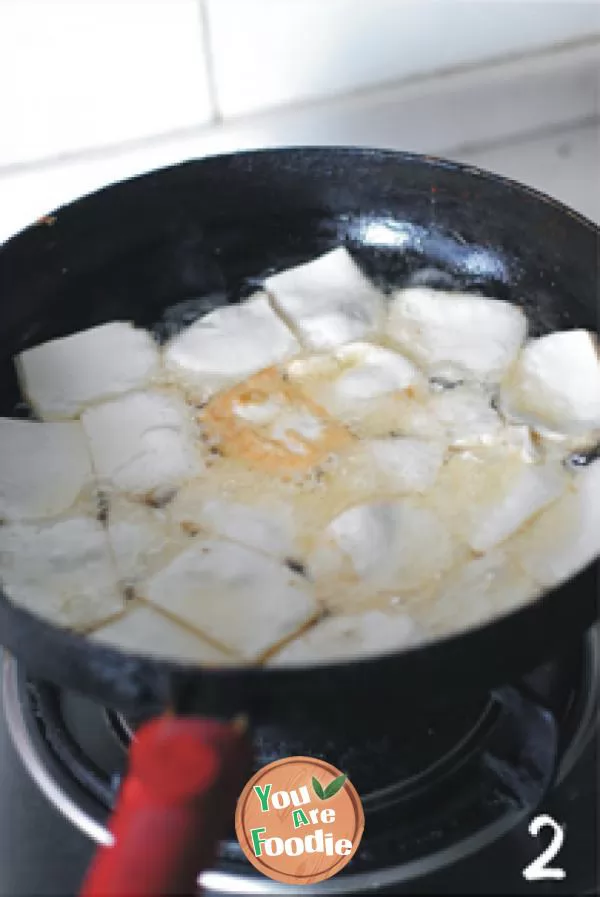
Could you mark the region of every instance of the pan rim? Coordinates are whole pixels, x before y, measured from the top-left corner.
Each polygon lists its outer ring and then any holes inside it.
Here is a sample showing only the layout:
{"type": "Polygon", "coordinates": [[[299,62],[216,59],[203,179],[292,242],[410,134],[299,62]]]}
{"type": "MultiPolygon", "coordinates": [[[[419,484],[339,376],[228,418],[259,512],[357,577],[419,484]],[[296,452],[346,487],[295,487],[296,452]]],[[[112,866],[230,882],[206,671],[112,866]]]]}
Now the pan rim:
{"type": "Polygon", "coordinates": [[[107,183],[72,200],[47,211],[42,217],[23,228],[0,244],[0,255],[15,242],[35,231],[38,226],[47,226],[49,219],[57,219],[60,214],[73,209],[109,193],[139,182],[152,180],[186,168],[209,164],[285,156],[289,157],[311,155],[317,157],[325,152],[328,156],[376,158],[429,167],[433,170],[442,170],[462,173],[496,185],[507,187],[568,216],[600,238],[600,225],[561,201],[536,188],[523,184],[517,180],[471,164],[436,155],[358,145],[333,145],[307,144],[267,148],[258,148],[192,157],[165,166],[161,166],[107,183]]]}
{"type": "MultiPolygon", "coordinates": [[[[109,644],[97,642],[75,631],[57,626],[14,602],[0,587],[0,601],[7,606],[9,613],[25,617],[30,625],[34,624],[42,643],[49,644],[59,638],[63,645],[87,652],[88,657],[103,658],[103,662],[136,661],[145,671],[149,668],[155,671],[157,678],[204,674],[224,682],[240,675],[263,678],[267,672],[271,680],[277,679],[282,683],[299,675],[320,674],[356,665],[365,670],[396,658],[414,656],[426,651],[439,650],[466,637],[474,637],[507,621],[525,617],[541,604],[548,604],[569,587],[600,571],[600,558],[596,558],[564,583],[542,592],[538,597],[477,624],[398,651],[389,651],[366,656],[312,664],[277,666],[263,666],[244,664],[218,667],[180,662],[155,655],[123,650],[109,644]]],[[[504,176],[466,163],[432,155],[366,146],[333,146],[319,144],[250,149],[191,158],[134,175],[105,185],[56,208],[0,244],[0,265],[4,255],[18,242],[28,239],[42,226],[47,226],[49,218],[60,219],[60,214],[85,207],[100,197],[109,194],[115,196],[128,185],[156,180],[182,169],[231,162],[250,163],[256,159],[278,158],[327,157],[388,160],[401,164],[459,173],[509,189],[534,202],[567,216],[586,229],[600,242],[600,226],[565,204],[536,189],[504,176]]],[[[596,601],[597,612],[600,617],[600,602],[596,601]]]]}

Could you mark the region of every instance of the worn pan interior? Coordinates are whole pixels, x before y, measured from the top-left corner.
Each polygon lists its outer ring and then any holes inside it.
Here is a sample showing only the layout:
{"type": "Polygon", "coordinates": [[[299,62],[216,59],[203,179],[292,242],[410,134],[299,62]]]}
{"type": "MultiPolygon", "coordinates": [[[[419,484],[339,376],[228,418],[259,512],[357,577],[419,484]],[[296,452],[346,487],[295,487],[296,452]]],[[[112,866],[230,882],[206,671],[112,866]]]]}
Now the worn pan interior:
{"type": "MultiPolygon", "coordinates": [[[[11,359],[18,351],[45,340],[113,319],[131,319],[164,335],[169,331],[169,306],[202,296],[206,310],[245,297],[262,274],[304,261],[341,242],[347,245],[372,278],[387,286],[420,283],[478,291],[522,304],[536,333],[573,326],[597,330],[599,231],[594,225],[550,199],[496,176],[442,160],[382,151],[320,148],[243,153],[187,163],[114,186],[57,211],[12,240],[0,250],[0,414],[13,415],[19,398],[11,359]]],[[[453,690],[493,685],[522,671],[555,651],[590,624],[597,611],[597,565],[593,565],[564,587],[495,622],[422,648],[364,661],[308,670],[204,670],[124,654],[52,627],[0,598],[0,638],[36,674],[86,692],[121,709],[162,707],[176,693],[187,708],[226,713],[246,707],[259,717],[331,714],[333,704],[347,694],[357,709],[373,704],[374,693],[400,706],[448,700],[453,690]]]]}

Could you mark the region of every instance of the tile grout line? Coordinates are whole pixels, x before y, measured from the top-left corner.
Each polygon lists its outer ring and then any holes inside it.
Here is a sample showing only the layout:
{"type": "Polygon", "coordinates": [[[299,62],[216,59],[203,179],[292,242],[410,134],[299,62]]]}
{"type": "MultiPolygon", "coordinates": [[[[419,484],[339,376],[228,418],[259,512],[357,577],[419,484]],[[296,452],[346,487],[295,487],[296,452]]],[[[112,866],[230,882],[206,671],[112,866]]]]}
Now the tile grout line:
{"type": "Polygon", "coordinates": [[[481,60],[457,63],[426,71],[409,74],[399,78],[385,79],[372,83],[356,85],[338,92],[309,94],[290,101],[268,104],[255,109],[223,117],[223,122],[233,125],[263,116],[271,116],[327,107],[336,103],[352,105],[367,101],[376,96],[385,101],[399,92],[407,92],[442,84],[447,81],[457,82],[477,76],[501,76],[523,66],[532,74],[536,68],[552,65],[556,60],[560,62],[583,53],[589,66],[593,65],[598,70],[598,53],[600,46],[600,31],[595,31],[588,35],[563,41],[558,41],[536,48],[518,50],[488,57],[481,60]]]}
{"type": "Polygon", "coordinates": [[[210,13],[207,4],[207,0],[197,0],[199,18],[202,34],[202,49],[204,56],[205,69],[212,113],[211,124],[222,125],[223,119],[219,105],[216,72],[212,40],[210,13]]]}
{"type": "Polygon", "coordinates": [[[36,173],[42,170],[52,169],[66,164],[91,163],[106,160],[135,152],[162,148],[182,140],[200,138],[214,132],[215,126],[222,123],[212,118],[204,124],[194,124],[170,131],[156,133],[119,142],[56,153],[50,156],[39,157],[22,162],[13,162],[6,165],[0,165],[0,179],[17,175],[36,173]]]}

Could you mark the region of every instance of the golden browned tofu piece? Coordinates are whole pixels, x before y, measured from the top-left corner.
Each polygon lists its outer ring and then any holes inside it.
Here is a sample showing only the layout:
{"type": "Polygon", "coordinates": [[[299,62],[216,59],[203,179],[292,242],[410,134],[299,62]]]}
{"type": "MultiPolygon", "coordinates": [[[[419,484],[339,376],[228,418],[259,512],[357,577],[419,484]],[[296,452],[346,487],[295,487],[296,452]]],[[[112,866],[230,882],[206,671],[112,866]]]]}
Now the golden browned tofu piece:
{"type": "Polygon", "coordinates": [[[269,368],[227,391],[214,397],[204,410],[203,421],[210,438],[218,442],[220,451],[225,455],[243,460],[249,465],[277,476],[291,476],[308,472],[330,455],[349,445],[354,438],[345,427],[331,418],[326,411],[293,384],[285,380],[275,368],[269,368]]]}

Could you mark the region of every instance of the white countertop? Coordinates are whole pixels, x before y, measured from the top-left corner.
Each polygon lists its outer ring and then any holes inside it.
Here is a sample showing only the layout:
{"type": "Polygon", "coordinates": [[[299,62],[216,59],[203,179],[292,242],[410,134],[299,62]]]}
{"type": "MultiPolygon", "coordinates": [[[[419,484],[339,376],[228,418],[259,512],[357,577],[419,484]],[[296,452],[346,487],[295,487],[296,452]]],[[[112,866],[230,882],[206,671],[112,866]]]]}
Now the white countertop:
{"type": "Polygon", "coordinates": [[[460,158],[482,168],[489,169],[540,190],[564,203],[594,221],[600,224],[600,121],[593,121],[530,136],[524,139],[488,147],[471,153],[461,154],[460,158]]]}

